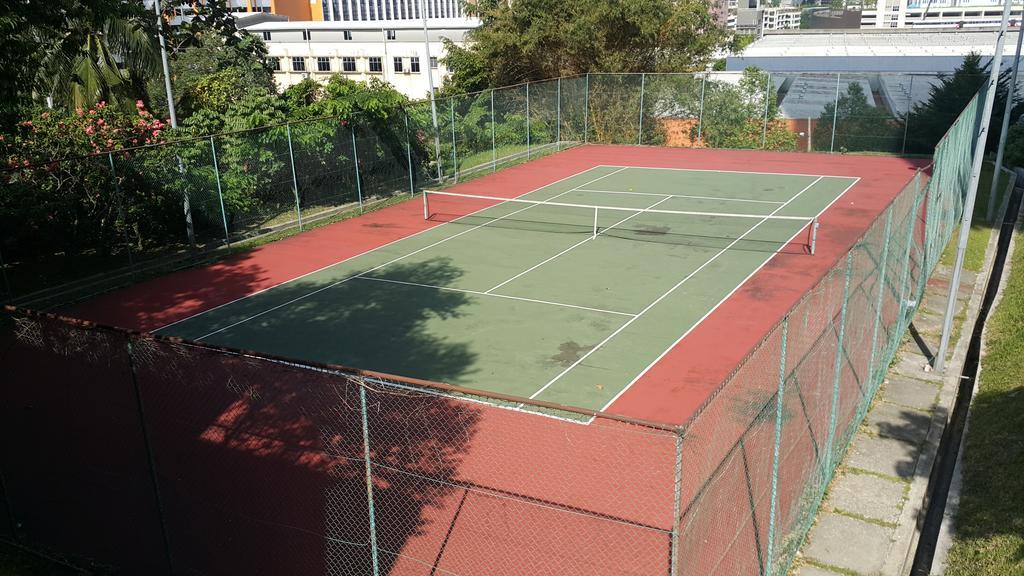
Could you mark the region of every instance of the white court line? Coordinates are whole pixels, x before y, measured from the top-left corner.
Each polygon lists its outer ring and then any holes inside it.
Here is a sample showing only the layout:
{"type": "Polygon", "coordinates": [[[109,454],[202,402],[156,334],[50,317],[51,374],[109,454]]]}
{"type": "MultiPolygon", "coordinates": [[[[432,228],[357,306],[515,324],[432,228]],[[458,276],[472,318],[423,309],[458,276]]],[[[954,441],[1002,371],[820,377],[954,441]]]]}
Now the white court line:
{"type": "MultiPolygon", "coordinates": [[[[583,244],[595,239],[597,235],[603,234],[604,232],[637,216],[645,212],[637,212],[627,217],[622,219],[594,235],[587,238],[569,247],[564,250],[525,270],[487,290],[485,293],[490,294],[494,291],[524,275],[557,258],[583,244]]],[[[645,208],[650,209],[656,207],[657,205],[670,199],[668,196],[645,208]]]]}
{"type": "MultiPolygon", "coordinates": [[[[494,206],[487,206],[449,222],[445,222],[367,250],[290,279],[266,288],[261,289],[211,308],[204,310],[167,324],[152,331],[155,333],[180,323],[254,296],[270,290],[293,282],[377,250],[433,230],[439,229],[443,226],[454,223],[463,218],[472,216],[494,206]]],[[[592,170],[603,167],[599,165],[565,177],[546,185],[523,193],[511,198],[520,198],[539,191],[545,188],[577,176],[583,175],[592,170]]]]}
{"type": "Polygon", "coordinates": [[[596,312],[630,317],[634,317],[635,314],[624,312],[588,307],[565,303],[521,297],[464,289],[396,280],[386,278],[360,275],[352,277],[354,279],[367,280],[434,289],[444,291],[448,291],[522,301],[556,306],[560,307],[580,309],[596,312]]]}
{"type": "Polygon", "coordinates": [[[747,199],[721,197],[692,195],[669,194],[644,192],[588,189],[581,188],[577,191],[610,194],[636,195],[649,196],[668,196],[674,198],[703,199],[719,201],[742,202],[778,205],[785,203],[781,201],[774,201],[747,199]]]}
{"type": "MultiPolygon", "coordinates": [[[[696,322],[660,354],[623,388],[610,399],[599,411],[605,411],[635,383],[648,372],[685,338],[725,302],[751,278],[773,259],[768,257],[763,263],[758,266],[731,290],[696,322]]],[[[819,211],[817,218],[822,215],[854,186],[859,182],[860,178],[856,177],[852,183],[823,208],[819,211]]],[[[788,244],[805,231],[801,228],[785,243],[788,244]]]]}
{"type": "MultiPolygon", "coordinates": [[[[377,270],[416,254],[495,222],[539,205],[544,205],[543,201],[509,213],[479,225],[474,226],[456,234],[444,238],[431,244],[395,258],[389,261],[354,275],[349,276],[311,292],[306,293],[281,304],[265,310],[236,322],[213,331],[193,340],[198,342],[206,338],[237,326],[266,314],[272,312],[319,293],[344,283],[350,280],[377,270]]],[[[622,168],[599,177],[580,186],[585,185],[612,175],[622,170],[622,168]]],[[[576,189],[574,188],[558,194],[547,200],[555,199],[576,189]]]]}
{"type": "Polygon", "coordinates": [[[747,174],[766,175],[789,176],[800,176],[814,178],[857,178],[859,181],[859,177],[852,176],[808,174],[804,173],[768,172],[715,169],[682,168],[676,167],[640,166],[635,165],[629,166],[625,166],[602,164],[599,167],[618,168],[622,167],[649,170],[666,170],[696,172],[712,172],[734,174],[747,174]]]}
{"type": "Polygon", "coordinates": [[[534,399],[570,371],[576,367],[593,353],[601,348],[635,321],[649,311],[660,302],[710,264],[762,224],[798,197],[822,180],[823,177],[819,177],[791,198],[787,203],[780,206],[769,215],[753,226],[691,272],[629,320],[592,348],[528,398],[534,399]]]}

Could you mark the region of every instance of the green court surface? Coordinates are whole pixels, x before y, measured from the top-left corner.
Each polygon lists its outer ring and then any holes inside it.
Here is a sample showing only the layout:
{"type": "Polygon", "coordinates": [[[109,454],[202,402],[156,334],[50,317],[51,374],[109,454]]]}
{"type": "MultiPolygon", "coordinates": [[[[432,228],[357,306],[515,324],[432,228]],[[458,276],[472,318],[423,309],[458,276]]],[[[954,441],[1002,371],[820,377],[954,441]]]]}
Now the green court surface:
{"type": "Polygon", "coordinates": [[[321,270],[164,327],[158,333],[229,346],[443,382],[591,409],[603,409],[778,251],[797,252],[809,259],[809,223],[856,183],[855,178],[800,175],[598,166],[524,195],[519,198],[576,206],[507,202],[428,194],[430,219],[444,223],[321,270]],[[753,215],[759,218],[613,210],[617,208],[753,215]],[[771,219],[763,216],[801,217],[796,219],[771,219]]]}

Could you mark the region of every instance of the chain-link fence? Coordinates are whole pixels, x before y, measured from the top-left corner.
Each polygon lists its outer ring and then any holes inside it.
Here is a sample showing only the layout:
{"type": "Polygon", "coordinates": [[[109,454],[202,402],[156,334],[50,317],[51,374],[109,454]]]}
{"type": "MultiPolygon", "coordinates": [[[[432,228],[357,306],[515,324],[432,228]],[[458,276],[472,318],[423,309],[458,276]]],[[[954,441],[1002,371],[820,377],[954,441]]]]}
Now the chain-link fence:
{"type": "MultiPolygon", "coordinates": [[[[841,260],[781,319],[689,420],[680,427],[640,421],[519,398],[149,336],[8,308],[0,316],[0,356],[6,383],[0,393],[0,538],[134,573],[358,574],[603,574],[684,575],[785,574],[817,510],[828,482],[892,360],[916,304],[962,212],[983,98],[979,93],[938,144],[930,170],[920,170],[841,260]]],[[[319,154],[349,156],[363,173],[400,177],[375,164],[395,159],[402,150],[359,133],[334,128],[314,135],[339,146],[317,146],[319,154]]],[[[195,177],[187,196],[198,213],[212,195],[195,177]]],[[[168,170],[197,158],[178,149],[168,170]]],[[[563,131],[579,129],[579,119],[567,119],[563,131]]],[[[583,130],[600,134],[595,115],[583,130]]],[[[530,88],[531,107],[546,99],[530,88]]],[[[659,109],[649,98],[637,111],[659,109]]],[[[247,138],[277,138],[269,130],[247,138]]],[[[458,166],[457,130],[452,165],[458,166]]],[[[118,195],[133,189],[120,183],[118,195]]]]}

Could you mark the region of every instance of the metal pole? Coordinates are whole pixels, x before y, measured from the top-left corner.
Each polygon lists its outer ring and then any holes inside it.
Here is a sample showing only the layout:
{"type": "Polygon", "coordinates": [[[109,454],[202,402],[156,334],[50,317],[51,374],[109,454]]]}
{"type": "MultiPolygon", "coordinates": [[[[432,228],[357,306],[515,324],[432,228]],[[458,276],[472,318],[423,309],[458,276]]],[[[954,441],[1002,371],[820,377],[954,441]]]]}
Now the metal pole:
{"type": "Polygon", "coordinates": [[[556,150],[560,152],[560,145],[561,139],[560,135],[561,123],[561,77],[557,78],[556,91],[556,150]]]}
{"type": "Polygon", "coordinates": [[[286,131],[289,155],[293,184],[293,191],[295,199],[295,203],[297,212],[299,230],[301,231],[303,227],[297,183],[297,176],[295,166],[292,141],[291,134],[290,123],[286,125],[286,131]]]}
{"type": "Polygon", "coordinates": [[[986,218],[990,224],[994,221],[997,204],[999,176],[1002,168],[1005,148],[1011,113],[1015,99],[1017,78],[1022,45],[1024,38],[1024,31],[1019,30],[1018,35],[1011,78],[1004,109],[995,165],[987,207],[986,218]]]}
{"type": "Polygon", "coordinates": [[[638,140],[638,145],[642,145],[643,123],[643,111],[644,103],[645,81],[645,77],[646,75],[642,73],[641,76],[641,88],[639,106],[639,117],[638,140]]]}
{"type": "MultiPolygon", "coordinates": [[[[869,382],[874,382],[873,373],[877,350],[877,339],[882,317],[882,307],[884,300],[886,273],[886,269],[889,250],[893,208],[891,204],[887,210],[884,237],[884,243],[883,250],[879,267],[879,289],[878,296],[876,300],[876,315],[873,329],[871,351],[869,359],[868,374],[869,382]]],[[[868,393],[868,398],[872,395],[868,393]]]]}
{"type": "Polygon", "coordinates": [[[526,132],[528,160],[531,156],[531,142],[530,119],[530,84],[528,81],[526,84],[526,132]]]}
{"type": "Polygon", "coordinates": [[[426,189],[423,190],[422,196],[423,210],[424,220],[429,220],[429,214],[428,197],[427,199],[428,193],[426,189]]]}
{"type": "Polygon", "coordinates": [[[908,102],[906,114],[904,122],[904,131],[901,149],[901,154],[906,154],[906,145],[909,123],[913,101],[912,94],[913,96],[913,88],[914,76],[910,75],[910,81],[909,94],[912,96],[908,98],[908,102]]]}
{"type": "Polygon", "coordinates": [[[219,174],[219,167],[215,147],[214,137],[210,136],[210,142],[213,166],[220,207],[222,215],[222,220],[225,233],[225,239],[226,243],[230,248],[230,235],[226,216],[226,212],[223,197],[221,180],[219,174]]]}
{"type": "Polygon", "coordinates": [[[681,536],[682,494],[682,460],[683,432],[678,429],[675,433],[675,457],[673,499],[673,520],[670,541],[670,563],[669,576],[676,576],[679,572],[679,541],[681,536]]]}
{"type": "Polygon", "coordinates": [[[365,385],[360,385],[360,397],[362,428],[364,464],[365,472],[366,491],[368,502],[369,531],[373,576],[379,576],[378,546],[376,532],[375,504],[374,500],[370,443],[368,427],[366,391],[365,385]]]}
{"type": "Polygon", "coordinates": [[[776,415],[774,433],[774,442],[770,500],[769,520],[767,544],[767,552],[765,562],[765,576],[772,576],[774,567],[773,558],[776,528],[777,500],[781,442],[784,398],[786,374],[787,338],[789,315],[783,318],[782,327],[779,378],[776,397],[776,415]]]}
{"type": "Polygon", "coordinates": [[[405,111],[406,140],[408,172],[410,192],[411,197],[415,195],[415,188],[411,152],[411,144],[408,112],[405,111]]]}
{"type": "Polygon", "coordinates": [[[352,145],[357,191],[357,199],[360,211],[363,211],[363,199],[361,187],[361,179],[358,161],[358,156],[355,136],[354,131],[354,126],[350,125],[350,130],[352,145]]]}
{"type": "Polygon", "coordinates": [[[766,149],[766,138],[768,121],[769,111],[769,105],[771,81],[771,72],[767,73],[765,98],[764,117],[762,135],[762,149],[766,149]]]}
{"type": "Polygon", "coordinates": [[[971,176],[960,227],[957,255],[950,284],[946,311],[939,348],[935,360],[935,369],[941,372],[944,368],[944,358],[948,347],[964,258],[968,241],[981,171],[984,160],[984,152],[988,134],[992,110],[998,86],[998,82],[1003,50],[1011,6],[1011,0],[1005,0],[1001,26],[991,67],[991,72],[974,153],[971,176]]]}
{"type": "Polygon", "coordinates": [[[452,135],[452,148],[453,170],[453,175],[456,180],[458,179],[458,163],[457,158],[456,135],[456,129],[454,113],[454,98],[450,98],[450,116],[452,135]]]}
{"type": "Polygon", "coordinates": [[[834,149],[835,137],[837,129],[838,104],[840,91],[840,83],[841,73],[837,73],[837,78],[834,105],[834,111],[833,124],[831,134],[830,153],[834,153],[834,149]]]}
{"type": "Polygon", "coordinates": [[[811,227],[811,236],[810,251],[811,255],[815,255],[816,251],[816,242],[818,231],[820,224],[818,217],[815,217],[812,222],[811,227]]]}
{"type": "Polygon", "coordinates": [[[163,33],[163,27],[164,21],[162,13],[160,0],[154,0],[154,10],[157,17],[157,30],[161,55],[162,64],[169,117],[172,128],[178,127],[171,80],[165,39],[163,33]]]}
{"type": "Polygon", "coordinates": [[[698,144],[702,139],[703,117],[704,111],[705,89],[706,81],[706,74],[701,76],[702,78],[699,107],[698,126],[698,134],[697,136],[698,144]]]}
{"type": "Polygon", "coordinates": [[[589,71],[586,75],[585,88],[585,99],[584,122],[584,143],[588,143],[589,139],[589,83],[590,75],[589,71]]]}
{"type": "Polygon", "coordinates": [[[496,125],[494,107],[494,89],[490,89],[491,120],[491,129],[492,151],[492,172],[496,171],[496,125]]]}
{"type": "Polygon", "coordinates": [[[828,451],[825,458],[826,466],[825,473],[829,474],[832,469],[835,437],[837,422],[836,422],[840,391],[840,385],[844,355],[843,350],[844,346],[846,321],[848,309],[850,280],[852,267],[852,260],[853,252],[848,252],[846,260],[843,300],[840,316],[840,322],[834,372],[833,391],[826,448],[828,451]]]}
{"type": "Polygon", "coordinates": [[[422,18],[424,38],[424,47],[426,59],[426,64],[424,68],[427,77],[430,96],[432,119],[435,138],[435,157],[437,164],[437,175],[439,182],[442,178],[441,167],[441,159],[439,129],[432,69],[429,42],[427,19],[424,0],[419,0],[418,6],[420,10],[422,18]]]}

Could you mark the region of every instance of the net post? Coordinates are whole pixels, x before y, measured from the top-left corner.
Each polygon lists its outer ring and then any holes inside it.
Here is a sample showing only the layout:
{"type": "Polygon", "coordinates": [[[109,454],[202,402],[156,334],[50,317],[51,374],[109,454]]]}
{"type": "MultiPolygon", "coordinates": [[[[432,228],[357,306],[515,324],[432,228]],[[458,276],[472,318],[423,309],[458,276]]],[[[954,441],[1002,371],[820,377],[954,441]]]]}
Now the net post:
{"type": "Polygon", "coordinates": [[[214,137],[209,137],[215,179],[224,230],[226,243],[230,248],[230,235],[226,217],[226,213],[222,190],[222,186],[220,177],[214,137]]]}
{"type": "Polygon", "coordinates": [[[764,572],[765,576],[774,576],[774,551],[777,523],[778,480],[779,476],[780,454],[783,414],[783,405],[785,389],[788,328],[789,316],[788,314],[782,319],[781,330],[781,348],[779,364],[779,377],[776,398],[776,406],[772,471],[767,543],[767,549],[764,572]]]}
{"type": "Polygon", "coordinates": [[[766,141],[769,110],[770,109],[769,105],[771,82],[771,71],[767,72],[765,96],[764,114],[762,132],[762,141],[761,148],[766,149],[766,141]]]}
{"type": "Polygon", "coordinates": [[[405,115],[406,141],[407,157],[408,173],[410,194],[411,198],[415,196],[415,182],[413,174],[412,158],[411,153],[411,143],[408,111],[403,108],[405,115]]]}
{"type": "Polygon", "coordinates": [[[592,238],[596,238],[598,231],[598,214],[599,208],[595,205],[594,210],[593,226],[592,233],[592,238]]]}
{"type": "Polygon", "coordinates": [[[429,220],[428,190],[424,189],[422,193],[423,214],[424,220],[429,220]]]}
{"type": "Polygon", "coordinates": [[[367,414],[366,387],[365,382],[359,382],[360,398],[362,432],[366,490],[368,501],[369,532],[371,552],[371,558],[374,576],[379,576],[378,545],[376,535],[376,524],[372,475],[372,468],[367,414]]]}
{"type": "Polygon", "coordinates": [[[827,440],[826,444],[825,475],[830,478],[833,469],[834,447],[837,423],[837,414],[840,392],[840,385],[844,353],[846,321],[848,309],[850,280],[852,272],[852,263],[853,251],[847,253],[844,280],[843,299],[842,303],[833,378],[833,387],[827,440]]]}
{"type": "Polygon", "coordinates": [[[450,117],[452,133],[452,148],[453,170],[453,176],[456,181],[458,181],[458,169],[457,154],[456,133],[456,129],[454,111],[454,96],[449,98],[450,106],[450,117]]]}
{"type": "Polygon", "coordinates": [[[585,79],[585,88],[584,111],[584,143],[589,143],[589,99],[590,93],[589,89],[590,83],[590,73],[588,72],[585,79]]]}
{"type": "Polygon", "coordinates": [[[838,105],[841,81],[841,73],[837,73],[836,88],[834,103],[834,109],[833,122],[831,134],[830,149],[829,148],[830,153],[834,153],[834,146],[837,129],[838,105]]]}
{"type": "Polygon", "coordinates": [[[639,105],[639,116],[638,139],[638,145],[642,145],[643,123],[644,91],[645,93],[645,83],[646,73],[641,73],[641,87],[639,105]]]}
{"type": "Polygon", "coordinates": [[[561,130],[561,76],[556,81],[556,151],[560,151],[561,147],[561,138],[560,134],[561,130]]]}
{"type": "Polygon", "coordinates": [[[674,431],[675,443],[674,477],[673,490],[673,518],[670,539],[670,563],[669,576],[676,576],[681,573],[679,565],[679,544],[681,536],[682,493],[683,431],[681,427],[674,431]]]}
{"type": "Polygon", "coordinates": [[[530,159],[531,155],[531,142],[530,119],[530,84],[528,81],[526,84],[526,128],[527,150],[527,158],[530,159]]]}
{"type": "Polygon", "coordinates": [[[293,193],[295,198],[295,202],[297,214],[297,218],[299,230],[302,231],[303,227],[297,183],[297,177],[294,159],[291,131],[291,123],[286,123],[286,132],[291,170],[293,187],[293,193]]]}
{"type": "Polygon", "coordinates": [[[701,76],[702,81],[701,86],[699,108],[697,142],[700,143],[702,139],[702,134],[704,110],[705,96],[706,73],[701,76]]]}
{"type": "Polygon", "coordinates": [[[355,134],[354,133],[354,124],[350,123],[350,131],[353,154],[357,193],[357,199],[360,211],[363,211],[363,199],[361,187],[361,181],[358,158],[355,134]]]}
{"type": "Polygon", "coordinates": [[[811,227],[810,250],[810,254],[813,256],[816,252],[816,243],[818,231],[820,224],[818,217],[817,216],[812,219],[811,227]]]}
{"type": "Polygon", "coordinates": [[[494,104],[494,89],[490,89],[490,101],[491,123],[491,132],[492,154],[492,172],[496,172],[496,126],[494,104]]]}

